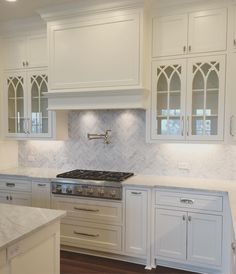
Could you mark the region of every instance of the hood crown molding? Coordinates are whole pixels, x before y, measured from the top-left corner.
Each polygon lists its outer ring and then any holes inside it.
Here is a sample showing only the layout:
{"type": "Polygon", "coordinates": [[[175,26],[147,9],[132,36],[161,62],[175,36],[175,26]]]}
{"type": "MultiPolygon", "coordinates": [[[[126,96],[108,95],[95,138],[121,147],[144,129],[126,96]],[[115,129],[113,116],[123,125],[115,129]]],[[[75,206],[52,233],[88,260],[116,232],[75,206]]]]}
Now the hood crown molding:
{"type": "Polygon", "coordinates": [[[104,0],[102,1],[98,4],[96,0],[86,0],[86,2],[84,1],[78,1],[78,3],[68,4],[64,5],[60,5],[56,7],[53,7],[44,9],[40,9],[37,11],[43,20],[48,21],[52,21],[65,18],[66,17],[71,16],[86,15],[105,12],[114,11],[118,9],[124,9],[144,7],[146,1],[149,1],[147,0],[129,0],[113,1],[115,0],[110,1],[104,0]]]}

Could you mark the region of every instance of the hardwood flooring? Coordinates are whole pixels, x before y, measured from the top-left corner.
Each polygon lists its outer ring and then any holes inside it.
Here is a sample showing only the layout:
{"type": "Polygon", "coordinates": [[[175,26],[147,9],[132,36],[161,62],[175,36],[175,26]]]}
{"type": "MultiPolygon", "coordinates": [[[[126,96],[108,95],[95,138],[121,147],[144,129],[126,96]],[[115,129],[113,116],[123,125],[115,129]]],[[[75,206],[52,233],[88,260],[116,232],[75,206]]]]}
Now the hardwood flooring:
{"type": "Polygon", "coordinates": [[[161,267],[159,267],[155,270],[149,271],[144,269],[144,267],[142,266],[130,263],[96,257],[92,256],[84,255],[62,251],[61,254],[61,274],[150,274],[154,273],[159,274],[194,274],[191,272],[189,272],[161,267]]]}

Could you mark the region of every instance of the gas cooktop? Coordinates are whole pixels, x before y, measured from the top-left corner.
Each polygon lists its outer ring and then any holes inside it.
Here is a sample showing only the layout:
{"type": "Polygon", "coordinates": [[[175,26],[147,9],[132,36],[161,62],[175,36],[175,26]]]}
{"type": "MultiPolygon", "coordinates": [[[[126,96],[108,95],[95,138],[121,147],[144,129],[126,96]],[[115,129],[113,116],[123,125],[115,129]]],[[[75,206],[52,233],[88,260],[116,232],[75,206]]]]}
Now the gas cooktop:
{"type": "Polygon", "coordinates": [[[108,171],[87,170],[83,170],[77,169],[71,171],[60,174],[57,175],[57,178],[79,179],[86,180],[106,181],[113,182],[121,182],[130,177],[134,175],[133,173],[120,172],[108,171]]]}

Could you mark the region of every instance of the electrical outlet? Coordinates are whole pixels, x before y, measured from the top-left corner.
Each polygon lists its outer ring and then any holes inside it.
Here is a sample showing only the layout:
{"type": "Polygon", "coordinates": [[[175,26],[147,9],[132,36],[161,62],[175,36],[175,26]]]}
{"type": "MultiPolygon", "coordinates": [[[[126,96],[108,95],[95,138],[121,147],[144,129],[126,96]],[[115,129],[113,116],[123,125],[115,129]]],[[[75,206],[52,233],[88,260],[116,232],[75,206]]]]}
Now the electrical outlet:
{"type": "Polygon", "coordinates": [[[178,169],[180,170],[184,170],[188,171],[190,169],[189,164],[188,162],[179,162],[178,165],[178,169]]]}

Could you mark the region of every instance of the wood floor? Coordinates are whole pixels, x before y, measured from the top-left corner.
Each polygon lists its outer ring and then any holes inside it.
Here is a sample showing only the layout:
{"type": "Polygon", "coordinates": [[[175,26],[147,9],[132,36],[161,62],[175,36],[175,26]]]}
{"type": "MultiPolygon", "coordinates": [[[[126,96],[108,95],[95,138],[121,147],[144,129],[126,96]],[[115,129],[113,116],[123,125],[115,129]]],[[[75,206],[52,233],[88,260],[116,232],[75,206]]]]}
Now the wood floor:
{"type": "Polygon", "coordinates": [[[158,269],[150,271],[144,269],[144,267],[139,265],[123,262],[112,260],[96,257],[84,255],[62,251],[61,254],[61,274],[140,274],[144,273],[147,274],[151,273],[162,274],[192,274],[194,273],[176,270],[160,267],[158,269]]]}

